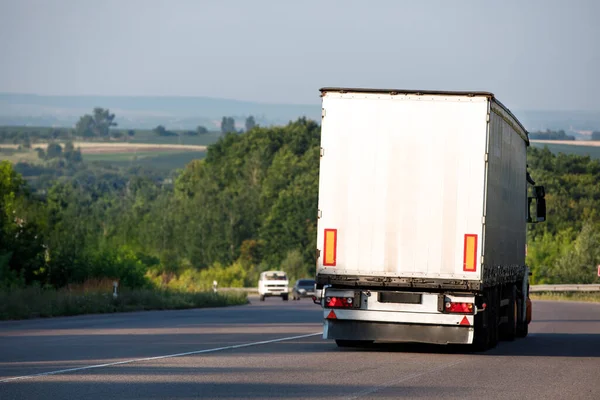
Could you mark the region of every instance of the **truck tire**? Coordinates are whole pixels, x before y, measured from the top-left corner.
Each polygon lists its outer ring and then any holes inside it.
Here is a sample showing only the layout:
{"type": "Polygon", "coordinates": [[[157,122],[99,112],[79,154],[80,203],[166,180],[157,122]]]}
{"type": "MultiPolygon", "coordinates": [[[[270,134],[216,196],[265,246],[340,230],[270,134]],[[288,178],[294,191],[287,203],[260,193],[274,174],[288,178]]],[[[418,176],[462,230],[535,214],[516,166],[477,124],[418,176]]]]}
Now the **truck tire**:
{"type": "Polygon", "coordinates": [[[485,310],[475,315],[474,322],[474,330],[473,349],[478,352],[482,352],[485,351],[489,348],[490,336],[489,322],[487,321],[489,314],[489,310],[485,310]]]}
{"type": "Polygon", "coordinates": [[[288,297],[289,295],[288,293],[284,293],[283,295],[282,293],[282,297],[283,301],[288,301],[288,297]]]}
{"type": "Polygon", "coordinates": [[[368,346],[369,345],[373,343],[373,341],[363,340],[335,340],[337,346],[340,347],[351,347],[355,348],[368,346]]]}
{"type": "Polygon", "coordinates": [[[523,305],[527,303],[527,293],[522,293],[518,298],[517,302],[518,306],[517,321],[517,325],[516,336],[519,338],[525,338],[528,334],[528,329],[527,312],[523,310],[523,305]]]}
{"type": "Polygon", "coordinates": [[[497,345],[498,337],[498,320],[497,307],[499,306],[499,302],[496,288],[490,288],[486,290],[482,303],[486,303],[486,307],[485,310],[475,315],[474,324],[475,329],[473,343],[473,350],[482,352],[495,347],[497,345]]]}
{"type": "Polygon", "coordinates": [[[507,323],[503,325],[502,330],[502,339],[509,341],[514,341],[516,337],[518,316],[517,317],[518,310],[516,285],[511,285],[508,289],[508,298],[509,302],[506,308],[507,323]]]}
{"type": "Polygon", "coordinates": [[[265,296],[264,295],[260,295],[260,301],[265,301],[265,296]]]}
{"type": "Polygon", "coordinates": [[[489,324],[488,326],[490,339],[489,342],[489,348],[494,348],[497,346],[499,338],[499,323],[500,303],[500,299],[499,288],[497,286],[490,288],[489,305],[489,324]]]}

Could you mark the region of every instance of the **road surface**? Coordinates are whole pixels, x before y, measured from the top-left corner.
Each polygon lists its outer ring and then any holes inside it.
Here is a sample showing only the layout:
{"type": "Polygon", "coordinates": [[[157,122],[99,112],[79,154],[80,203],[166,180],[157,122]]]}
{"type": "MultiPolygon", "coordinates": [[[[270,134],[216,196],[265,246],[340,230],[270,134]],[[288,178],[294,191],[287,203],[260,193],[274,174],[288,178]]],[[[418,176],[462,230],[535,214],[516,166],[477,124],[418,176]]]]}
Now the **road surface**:
{"type": "Polygon", "coordinates": [[[321,338],[321,311],[309,300],[284,302],[276,298],[261,302],[254,298],[251,305],[227,308],[147,312],[0,322],[0,399],[182,399],[203,398],[226,399],[386,399],[410,398],[427,399],[449,398],[474,399],[600,399],[600,304],[546,302],[534,301],[534,321],[530,326],[530,337],[509,343],[503,341],[496,348],[485,353],[472,353],[461,347],[410,345],[378,345],[368,349],[338,349],[334,343],[321,338]]]}

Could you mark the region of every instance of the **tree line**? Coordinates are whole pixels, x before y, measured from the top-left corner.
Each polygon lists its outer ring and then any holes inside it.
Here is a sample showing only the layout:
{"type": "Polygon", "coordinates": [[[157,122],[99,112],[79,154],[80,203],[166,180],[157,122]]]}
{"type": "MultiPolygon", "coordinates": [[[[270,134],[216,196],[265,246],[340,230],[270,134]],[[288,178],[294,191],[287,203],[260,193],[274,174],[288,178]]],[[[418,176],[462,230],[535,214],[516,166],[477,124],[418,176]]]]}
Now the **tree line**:
{"type": "MultiPolygon", "coordinates": [[[[142,287],[149,284],[202,287],[217,279],[221,285],[255,285],[260,272],[271,268],[284,269],[294,278],[313,276],[315,263],[320,127],[314,121],[300,119],[283,127],[256,127],[243,134],[229,133],[209,147],[205,159],[192,161],[169,182],[141,169],[130,171],[108,167],[93,168],[85,163],[66,159],[64,147],[59,157],[47,162],[61,163],[64,173],[36,192],[37,179],[28,184],[9,162],[0,162],[0,281],[4,285],[47,285],[58,287],[91,279],[114,278],[131,287],[142,287]]],[[[533,270],[533,283],[599,283],[595,270],[600,261],[600,190],[600,162],[586,157],[551,153],[548,149],[528,149],[529,172],[547,189],[548,219],[546,223],[528,227],[528,264],[533,270]]]]}
{"type": "Polygon", "coordinates": [[[209,149],[205,159],[191,162],[170,184],[147,177],[115,173],[90,174],[84,163],[76,168],[86,172],[62,177],[44,191],[34,193],[20,174],[7,161],[1,164],[2,197],[1,201],[2,225],[0,241],[0,281],[7,285],[28,285],[34,283],[59,287],[70,283],[108,277],[118,279],[125,285],[133,287],[179,280],[186,276],[192,281],[217,276],[224,285],[229,281],[239,285],[255,285],[259,273],[263,270],[284,265],[294,277],[309,276],[314,273],[319,146],[319,126],[314,122],[301,119],[285,127],[271,128],[256,128],[244,135],[228,134],[209,149]]]}
{"type": "MultiPolygon", "coordinates": [[[[230,117],[224,116],[221,122],[221,132],[224,134],[237,132],[240,133],[244,132],[244,130],[236,131],[236,123],[234,118],[230,117]]],[[[256,122],[254,117],[251,115],[245,119],[245,128],[245,132],[247,132],[258,126],[256,122]]]]}
{"type": "Polygon", "coordinates": [[[592,159],[588,156],[567,155],[562,153],[554,154],[547,148],[541,149],[530,147],[528,151],[528,163],[530,172],[538,183],[545,185],[548,214],[547,222],[528,227],[528,250],[527,261],[533,272],[533,283],[600,283],[596,268],[600,263],[600,188],[600,161],[592,159]]]}

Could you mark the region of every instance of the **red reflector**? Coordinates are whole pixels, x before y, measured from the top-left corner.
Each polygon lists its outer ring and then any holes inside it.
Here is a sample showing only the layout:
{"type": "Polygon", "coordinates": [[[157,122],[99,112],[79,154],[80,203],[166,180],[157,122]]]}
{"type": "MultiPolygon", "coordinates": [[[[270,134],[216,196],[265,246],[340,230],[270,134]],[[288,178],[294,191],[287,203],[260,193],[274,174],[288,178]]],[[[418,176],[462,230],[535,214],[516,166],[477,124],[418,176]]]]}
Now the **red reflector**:
{"type": "Polygon", "coordinates": [[[326,318],[327,319],[337,319],[337,317],[333,310],[332,309],[326,318]]]}
{"type": "Polygon", "coordinates": [[[461,303],[447,302],[445,305],[445,311],[451,313],[472,313],[473,311],[473,304],[471,303],[461,303]]]}
{"type": "Polygon", "coordinates": [[[326,307],[330,307],[332,308],[336,307],[341,308],[347,307],[352,307],[353,303],[353,298],[351,297],[327,297],[326,300],[326,307]]]}
{"type": "Polygon", "coordinates": [[[460,325],[465,326],[470,326],[470,324],[466,316],[464,316],[460,323],[460,325]]]}

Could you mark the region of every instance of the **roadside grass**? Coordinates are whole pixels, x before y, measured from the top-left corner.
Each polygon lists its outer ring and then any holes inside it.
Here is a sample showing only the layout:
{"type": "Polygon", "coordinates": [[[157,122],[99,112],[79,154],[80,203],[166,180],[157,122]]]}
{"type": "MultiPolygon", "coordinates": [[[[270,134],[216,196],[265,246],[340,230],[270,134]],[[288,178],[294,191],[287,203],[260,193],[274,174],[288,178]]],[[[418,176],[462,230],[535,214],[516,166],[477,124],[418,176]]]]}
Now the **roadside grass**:
{"type": "Polygon", "coordinates": [[[552,292],[541,292],[537,293],[530,293],[530,298],[533,300],[542,300],[565,301],[595,302],[600,302],[600,292],[564,292],[560,293],[552,292]]]}
{"type": "Polygon", "coordinates": [[[67,288],[59,290],[36,287],[0,290],[0,320],[13,320],[46,317],[68,316],[90,314],[155,310],[165,310],[230,306],[248,304],[247,294],[243,292],[227,292],[223,293],[203,292],[187,292],[159,289],[124,289],[119,292],[117,298],[113,298],[112,290],[76,287],[67,288]]]}

